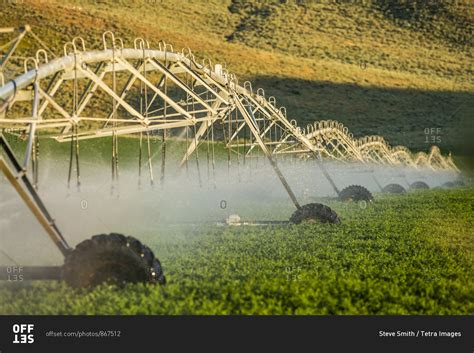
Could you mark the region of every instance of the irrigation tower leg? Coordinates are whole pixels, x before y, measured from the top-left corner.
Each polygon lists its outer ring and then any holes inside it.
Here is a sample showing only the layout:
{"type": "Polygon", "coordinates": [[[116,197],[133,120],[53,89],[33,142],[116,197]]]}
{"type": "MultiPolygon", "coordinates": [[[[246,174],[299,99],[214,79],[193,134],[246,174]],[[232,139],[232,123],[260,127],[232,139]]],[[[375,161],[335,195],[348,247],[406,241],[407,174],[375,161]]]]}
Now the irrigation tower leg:
{"type": "Polygon", "coordinates": [[[372,174],[373,179],[377,185],[381,192],[383,192],[383,188],[381,184],[379,182],[375,175],[375,173],[372,174]]]}
{"type": "Polygon", "coordinates": [[[14,169],[14,172],[4,159],[0,155],[0,169],[15,189],[36,218],[43,227],[51,239],[62,253],[64,255],[68,254],[71,249],[62,235],[38,194],[34,188],[26,174],[26,170],[22,167],[14,155],[4,136],[0,134],[0,150],[4,151],[6,156],[10,161],[14,169]]]}
{"type": "Polygon", "coordinates": [[[297,200],[295,195],[292,190],[282,173],[267,147],[263,141],[260,135],[257,127],[254,122],[255,118],[251,109],[247,110],[243,105],[238,96],[234,100],[246,123],[249,127],[257,142],[273,168],[284,187],[293,203],[298,210],[302,207],[297,200]]]}
{"type": "Polygon", "coordinates": [[[323,174],[329,182],[336,193],[339,198],[340,192],[333,179],[328,172],[324,164],[320,155],[319,153],[313,152],[314,156],[315,156],[316,162],[323,174]]]}

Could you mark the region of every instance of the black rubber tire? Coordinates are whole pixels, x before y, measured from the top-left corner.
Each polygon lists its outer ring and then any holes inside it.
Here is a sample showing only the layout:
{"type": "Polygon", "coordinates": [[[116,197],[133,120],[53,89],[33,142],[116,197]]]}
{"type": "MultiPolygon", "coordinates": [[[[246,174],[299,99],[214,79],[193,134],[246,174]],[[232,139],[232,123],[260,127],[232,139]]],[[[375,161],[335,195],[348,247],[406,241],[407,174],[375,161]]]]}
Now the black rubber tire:
{"type": "Polygon", "coordinates": [[[406,193],[406,189],[402,186],[400,184],[392,183],[394,184],[389,184],[385,186],[382,190],[385,193],[397,194],[401,194],[406,193]]]}
{"type": "Polygon", "coordinates": [[[160,262],[155,257],[151,249],[143,244],[135,238],[116,233],[96,235],[89,239],[79,243],[73,251],[66,256],[62,271],[62,277],[68,285],[76,288],[87,287],[93,287],[105,282],[120,285],[127,283],[137,283],[139,282],[165,284],[165,279],[160,262]]]}
{"type": "Polygon", "coordinates": [[[461,179],[458,179],[454,181],[453,182],[454,187],[461,187],[465,186],[465,182],[461,179]]]}
{"type": "Polygon", "coordinates": [[[426,183],[422,181],[416,181],[410,185],[410,189],[414,190],[429,189],[430,189],[429,185],[426,183]]]}
{"type": "Polygon", "coordinates": [[[342,201],[348,201],[350,200],[358,202],[359,201],[365,201],[369,202],[374,200],[373,196],[370,191],[366,188],[362,186],[358,185],[351,185],[347,187],[340,191],[339,196],[339,200],[342,201]]]}
{"type": "Polygon", "coordinates": [[[341,222],[336,212],[329,207],[325,205],[318,203],[310,203],[303,206],[294,212],[290,218],[290,222],[295,224],[299,224],[303,222],[314,222],[323,223],[340,224],[341,222]]]}
{"type": "Polygon", "coordinates": [[[454,188],[456,186],[454,182],[449,181],[444,183],[443,183],[442,187],[445,188],[454,188]]]}

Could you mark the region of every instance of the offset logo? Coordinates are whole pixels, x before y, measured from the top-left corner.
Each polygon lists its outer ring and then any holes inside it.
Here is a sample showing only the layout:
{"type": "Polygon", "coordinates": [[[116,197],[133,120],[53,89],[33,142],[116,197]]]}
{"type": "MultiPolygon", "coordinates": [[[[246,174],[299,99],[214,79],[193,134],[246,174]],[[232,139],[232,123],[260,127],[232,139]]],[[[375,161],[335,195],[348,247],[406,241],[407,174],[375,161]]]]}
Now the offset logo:
{"type": "Polygon", "coordinates": [[[34,328],[34,324],[14,324],[12,329],[13,329],[14,338],[12,343],[29,344],[34,343],[34,336],[33,332],[34,328]]]}
{"type": "Polygon", "coordinates": [[[8,266],[7,269],[7,281],[12,282],[21,282],[24,280],[23,271],[23,267],[21,266],[8,266]]]}

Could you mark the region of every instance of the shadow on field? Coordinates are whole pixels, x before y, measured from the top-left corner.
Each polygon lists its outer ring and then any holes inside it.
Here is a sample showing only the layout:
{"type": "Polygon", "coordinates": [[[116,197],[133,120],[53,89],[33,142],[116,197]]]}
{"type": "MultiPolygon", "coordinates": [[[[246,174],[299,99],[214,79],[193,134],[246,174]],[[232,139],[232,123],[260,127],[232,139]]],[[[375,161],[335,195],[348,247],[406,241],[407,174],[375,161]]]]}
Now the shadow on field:
{"type": "Polygon", "coordinates": [[[402,144],[416,151],[429,149],[432,144],[437,144],[445,154],[449,151],[459,155],[471,155],[474,151],[474,145],[471,138],[474,132],[474,122],[472,118],[474,110],[474,92],[440,91],[425,91],[421,90],[371,87],[364,87],[354,84],[337,84],[329,82],[267,77],[261,76],[252,79],[254,91],[259,87],[265,88],[266,97],[274,95],[277,99],[277,106],[286,106],[289,119],[297,119],[300,126],[319,120],[337,120],[343,123],[356,138],[366,135],[381,135],[392,145],[402,144]]]}

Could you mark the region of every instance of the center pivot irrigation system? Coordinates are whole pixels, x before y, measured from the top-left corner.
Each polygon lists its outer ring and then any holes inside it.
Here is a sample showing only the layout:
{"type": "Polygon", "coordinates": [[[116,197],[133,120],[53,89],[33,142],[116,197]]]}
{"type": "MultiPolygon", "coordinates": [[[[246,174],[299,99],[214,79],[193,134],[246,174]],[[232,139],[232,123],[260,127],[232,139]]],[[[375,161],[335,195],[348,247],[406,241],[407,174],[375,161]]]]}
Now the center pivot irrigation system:
{"type": "MultiPolygon", "coordinates": [[[[165,283],[162,267],[151,250],[136,239],[118,234],[97,235],[71,249],[37,192],[39,156],[39,140],[49,138],[70,144],[69,184],[75,171],[77,185],[80,186],[80,140],[109,137],[112,141],[112,182],[118,178],[119,135],[136,135],[139,146],[139,175],[142,168],[142,148],[146,150],[149,181],[154,182],[150,148],[150,136],[160,136],[162,144],[161,182],[166,176],[166,144],[176,130],[186,135],[186,147],[179,166],[185,168],[194,158],[200,181],[199,145],[207,145],[207,165],[214,172],[216,140],[225,144],[228,167],[236,160],[240,164],[257,152],[267,158],[296,209],[290,220],[293,224],[308,220],[326,223],[340,223],[338,215],[327,206],[317,203],[301,205],[276,161],[288,155],[315,161],[340,199],[371,200],[373,196],[364,187],[352,185],[340,191],[323,164],[323,159],[346,161],[459,172],[451,158],[442,156],[438,147],[433,147],[428,155],[422,152],[414,155],[405,147],[390,147],[379,135],[356,140],[342,124],[332,121],[317,122],[304,128],[298,127],[295,120],[289,120],[284,107],[277,108],[275,97],[266,97],[263,89],[254,90],[248,81],[240,85],[237,77],[220,64],[213,64],[207,59],[199,63],[188,48],[177,53],[169,43],[159,42],[156,49],[151,49],[148,41],[137,37],[132,48],[124,47],[123,41],[107,31],[103,35],[103,50],[87,50],[84,39],[77,37],[65,44],[63,55],[57,58],[41,41],[43,48],[37,51],[35,56],[23,59],[24,73],[16,73],[6,81],[2,72],[0,80],[0,122],[1,170],[65,257],[63,267],[24,267],[25,278],[63,279],[74,287],[92,286],[105,281],[165,283]],[[28,141],[23,163],[19,163],[4,134],[18,135],[28,141]]],[[[20,29],[4,29],[0,33],[17,33],[17,37],[2,47],[7,48],[1,62],[2,71],[19,42],[31,29],[26,26],[20,29]]],[[[397,192],[393,184],[384,191],[397,192]]]]}

